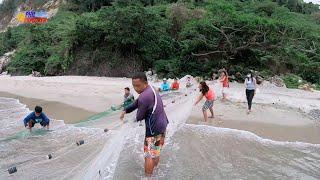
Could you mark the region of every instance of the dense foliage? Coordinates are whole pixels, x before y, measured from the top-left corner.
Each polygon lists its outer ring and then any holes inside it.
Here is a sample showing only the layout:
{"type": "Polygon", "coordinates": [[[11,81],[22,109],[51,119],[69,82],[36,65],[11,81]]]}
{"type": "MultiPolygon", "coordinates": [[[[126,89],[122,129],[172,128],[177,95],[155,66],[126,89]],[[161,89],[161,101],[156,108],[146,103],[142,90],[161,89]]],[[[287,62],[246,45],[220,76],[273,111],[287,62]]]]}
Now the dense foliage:
{"type": "Polygon", "coordinates": [[[88,75],[129,76],[134,72],[154,68],[160,74],[173,77],[188,74],[206,76],[222,67],[226,67],[232,75],[238,72],[244,74],[253,69],[259,71],[263,75],[283,74],[290,73],[295,74],[312,83],[320,83],[320,14],[319,7],[310,3],[306,4],[296,0],[262,0],[258,1],[240,0],[175,1],[167,0],[119,0],[115,1],[107,0],[69,0],[60,9],[57,15],[44,25],[26,25],[13,28],[4,33],[0,34],[0,55],[12,49],[18,50],[8,68],[11,73],[26,74],[36,70],[47,75],[69,74],[88,75]]]}

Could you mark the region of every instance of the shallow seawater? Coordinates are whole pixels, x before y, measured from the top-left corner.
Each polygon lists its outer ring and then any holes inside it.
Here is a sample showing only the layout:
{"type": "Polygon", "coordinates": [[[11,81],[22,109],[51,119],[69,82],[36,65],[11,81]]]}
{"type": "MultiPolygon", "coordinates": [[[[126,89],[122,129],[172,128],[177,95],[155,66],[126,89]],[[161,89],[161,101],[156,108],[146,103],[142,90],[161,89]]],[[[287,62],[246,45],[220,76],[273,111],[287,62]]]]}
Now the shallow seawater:
{"type": "Polygon", "coordinates": [[[21,104],[15,99],[5,98],[0,98],[0,170],[0,179],[55,179],[61,179],[73,177],[73,173],[74,173],[82,169],[82,163],[89,161],[90,157],[92,160],[102,147],[103,143],[107,136],[102,129],[90,128],[83,127],[79,128],[72,125],[67,125],[61,120],[51,120],[50,125],[51,126],[49,131],[40,127],[37,123],[31,133],[26,129],[24,127],[22,119],[30,112],[25,105],[21,104]],[[14,166],[17,168],[17,172],[13,174],[9,175],[7,169],[14,166]],[[85,141],[85,145],[77,146],[76,141],[83,139],[85,141]],[[51,154],[53,158],[48,160],[48,154],[51,154]]]}
{"type": "MultiPolygon", "coordinates": [[[[176,132],[170,137],[166,138],[166,142],[161,155],[160,165],[155,171],[154,176],[148,179],[244,179],[320,179],[320,145],[301,142],[284,142],[265,139],[247,131],[201,125],[197,125],[185,124],[182,113],[175,108],[167,108],[169,119],[175,123],[182,123],[182,125],[174,127],[175,129],[170,128],[167,130],[176,132]]],[[[144,179],[143,134],[134,133],[131,137],[129,134],[121,152],[114,173],[113,179],[144,179]]],[[[186,102],[177,102],[177,106],[186,111],[189,110],[186,102]]],[[[145,130],[142,127],[141,131],[145,130]]]]}
{"type": "MultiPolygon", "coordinates": [[[[31,134],[23,128],[22,118],[30,112],[24,105],[13,99],[0,98],[0,179],[58,179],[145,179],[144,171],[143,143],[145,127],[133,122],[134,114],[128,117],[129,122],[124,124],[118,129],[104,134],[103,129],[86,127],[78,127],[71,125],[65,125],[63,121],[53,120],[51,132],[44,130],[37,126],[31,134]],[[18,172],[8,176],[7,169],[12,166],[17,166],[18,172]],[[86,141],[84,145],[78,146],[74,143],[82,138],[86,141]],[[49,160],[46,155],[52,154],[53,158],[49,160]]],[[[164,99],[167,114],[170,122],[168,129],[165,145],[162,152],[159,166],[151,179],[290,179],[320,179],[320,145],[301,142],[282,142],[262,138],[250,132],[239,130],[201,125],[190,125],[185,123],[190,114],[192,108],[190,104],[195,96],[188,92],[171,95],[167,95],[164,99]]],[[[117,115],[111,118],[118,118],[117,115]]]]}
{"type": "MultiPolygon", "coordinates": [[[[320,179],[320,145],[297,142],[279,142],[261,138],[252,133],[244,131],[197,125],[186,125],[176,132],[176,133],[166,145],[163,150],[160,164],[152,179],[320,179]]],[[[126,143],[125,148],[120,156],[117,167],[114,179],[140,179],[144,177],[143,166],[142,143],[136,144],[130,142],[126,143]]],[[[142,142],[142,138],[138,139],[142,142]]]]}

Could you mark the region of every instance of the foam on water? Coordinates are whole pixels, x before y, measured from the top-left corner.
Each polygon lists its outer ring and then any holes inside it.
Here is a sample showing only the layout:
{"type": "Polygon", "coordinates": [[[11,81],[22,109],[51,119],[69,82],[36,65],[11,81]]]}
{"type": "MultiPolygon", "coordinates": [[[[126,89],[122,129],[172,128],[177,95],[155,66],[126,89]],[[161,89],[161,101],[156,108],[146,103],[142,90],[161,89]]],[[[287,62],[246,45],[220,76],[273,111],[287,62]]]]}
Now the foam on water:
{"type": "Polygon", "coordinates": [[[7,98],[0,98],[0,160],[0,179],[24,179],[39,179],[47,178],[52,179],[57,178],[59,179],[64,178],[69,179],[84,166],[84,163],[89,163],[89,160],[94,158],[93,156],[99,151],[108,135],[102,129],[83,127],[75,127],[72,125],[66,125],[63,120],[51,120],[50,125],[50,131],[43,129],[36,125],[31,133],[24,128],[22,120],[30,111],[25,105],[21,104],[18,100],[7,98]],[[18,172],[8,176],[6,169],[12,166],[17,166],[18,172]],[[83,139],[86,143],[77,148],[76,141],[83,139]],[[47,156],[48,154],[52,154],[53,158],[48,161],[47,156]]]}
{"type": "MultiPolygon", "coordinates": [[[[170,122],[167,128],[166,140],[159,166],[156,170],[152,179],[320,179],[320,144],[313,144],[301,142],[282,142],[265,139],[247,131],[201,125],[190,125],[185,123],[191,112],[196,93],[192,90],[181,93],[167,94],[163,97],[167,115],[170,122]],[[189,96],[184,96],[185,92],[189,96]]],[[[13,165],[18,166],[19,177],[31,178],[82,179],[144,179],[144,167],[143,146],[145,127],[134,122],[135,114],[133,113],[125,117],[129,121],[123,124],[116,122],[119,128],[109,131],[106,136],[103,129],[65,125],[63,121],[54,120],[53,130],[44,134],[40,131],[30,136],[6,142],[0,142],[0,167],[2,171],[13,165]],[[85,144],[77,148],[75,144],[75,140],[85,139],[85,144]],[[44,157],[49,153],[53,153],[53,159],[49,162],[44,157]],[[97,148],[100,143],[101,148],[97,148]]],[[[29,111],[26,107],[14,99],[0,98],[0,126],[0,138],[6,137],[14,132],[20,132],[22,124],[21,120],[29,111]]],[[[0,172],[0,179],[16,179],[14,175],[8,176],[4,172],[0,172]]],[[[111,118],[118,118],[117,115],[111,118]]]]}
{"type": "Polygon", "coordinates": [[[319,144],[312,144],[300,142],[280,142],[262,138],[250,132],[225,128],[212,127],[203,125],[186,125],[174,135],[172,143],[165,147],[162,156],[163,167],[162,170],[165,175],[162,179],[320,179],[320,148],[319,144]]]}
{"type": "MultiPolygon", "coordinates": [[[[282,142],[265,139],[247,131],[237,130],[225,128],[212,127],[203,125],[186,125],[185,120],[189,117],[191,110],[191,102],[194,96],[187,100],[181,100],[167,107],[166,111],[170,121],[168,128],[168,134],[162,154],[160,163],[151,179],[269,179],[320,179],[320,145],[301,142],[282,142]]],[[[144,179],[144,173],[143,142],[144,134],[135,133],[132,137],[129,132],[127,139],[123,146],[122,152],[118,154],[118,158],[113,174],[105,179],[144,179]]]]}
{"type": "Polygon", "coordinates": [[[0,139],[4,138],[5,137],[9,134],[12,133],[12,130],[17,128],[20,124],[21,127],[22,123],[22,122],[16,120],[22,118],[23,116],[24,115],[30,111],[26,108],[26,105],[20,104],[18,100],[9,98],[4,98],[0,97],[0,139]]]}
{"type": "MultiPolygon", "coordinates": [[[[124,146],[125,148],[121,150],[117,164],[114,172],[113,179],[120,179],[135,178],[139,179],[144,177],[144,167],[143,146],[145,131],[144,127],[139,127],[136,129],[136,133],[132,133],[128,134],[127,139],[124,146]],[[134,177],[131,176],[134,175],[134,177]]],[[[166,134],[165,144],[171,144],[172,138],[177,131],[182,127],[187,119],[191,113],[192,106],[195,95],[191,89],[186,92],[189,96],[184,96],[184,92],[178,95],[168,99],[165,98],[164,103],[166,106],[166,111],[169,121],[166,134]],[[172,103],[173,99],[176,102],[172,103]]],[[[165,168],[161,167],[154,172],[154,178],[164,177],[165,175],[163,169],[165,168]]]]}
{"type": "MultiPolygon", "coordinates": [[[[142,152],[142,146],[145,133],[145,126],[139,126],[139,123],[134,122],[135,117],[134,113],[130,114],[125,117],[130,120],[117,130],[114,134],[106,144],[104,148],[101,152],[91,164],[88,169],[85,170],[83,174],[79,174],[79,178],[84,176],[84,179],[112,179],[117,177],[117,171],[123,171],[122,167],[128,167],[121,164],[127,162],[127,155],[134,159],[132,162],[135,163],[135,166],[131,166],[134,170],[134,174],[138,177],[142,177],[143,173],[143,164],[144,158],[142,152]]],[[[166,111],[170,122],[167,128],[166,141],[170,141],[170,140],[173,135],[184,123],[187,118],[191,112],[192,105],[191,101],[194,99],[193,94],[189,91],[183,91],[181,92],[174,92],[173,95],[169,93],[166,93],[164,98],[164,103],[166,106],[166,111]],[[185,93],[189,93],[189,96],[185,97],[185,93]],[[180,108],[176,108],[177,104],[180,108]],[[174,100],[174,103],[171,102],[174,100]]],[[[131,172],[132,169],[127,171],[127,172],[131,172]]]]}
{"type": "Polygon", "coordinates": [[[251,132],[243,130],[241,130],[226,128],[216,127],[212,126],[202,125],[187,124],[186,123],[185,128],[190,130],[194,132],[194,133],[210,135],[211,134],[218,134],[222,135],[231,136],[240,139],[244,139],[250,141],[254,141],[267,145],[280,145],[290,147],[302,147],[307,148],[309,147],[320,148],[320,144],[314,144],[302,142],[288,142],[276,141],[268,139],[263,138],[251,132]]]}

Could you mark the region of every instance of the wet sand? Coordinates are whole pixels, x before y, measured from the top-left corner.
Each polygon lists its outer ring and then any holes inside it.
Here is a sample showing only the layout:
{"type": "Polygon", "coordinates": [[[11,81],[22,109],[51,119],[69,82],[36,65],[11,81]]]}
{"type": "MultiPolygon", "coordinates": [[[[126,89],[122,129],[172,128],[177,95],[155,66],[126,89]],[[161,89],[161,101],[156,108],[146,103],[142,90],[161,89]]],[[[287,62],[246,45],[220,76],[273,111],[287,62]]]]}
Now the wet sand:
{"type": "Polygon", "coordinates": [[[131,79],[125,78],[90,77],[86,76],[66,76],[44,77],[16,76],[12,77],[0,76],[0,92],[6,92],[24,97],[41,99],[47,101],[52,101],[59,102],[84,109],[93,112],[102,112],[112,105],[121,103],[123,99],[124,88],[129,86],[132,90],[131,79]]]}
{"type": "Polygon", "coordinates": [[[64,103],[53,101],[48,101],[40,99],[23,97],[23,96],[16,95],[5,92],[0,92],[0,97],[4,97],[17,99],[21,102],[19,103],[25,104],[32,112],[34,108],[37,105],[41,106],[46,115],[50,118],[58,120],[63,120],[67,124],[71,124],[76,123],[82,120],[87,118],[96,113],[87,110],[69,105],[64,103]]]}
{"type": "MultiPolygon", "coordinates": [[[[218,100],[214,104],[215,119],[209,119],[208,122],[204,122],[201,109],[203,102],[199,103],[197,107],[193,108],[192,114],[186,122],[190,124],[197,124],[228,128],[249,131],[254,133],[264,138],[280,141],[289,141],[294,142],[296,141],[320,144],[320,126],[306,114],[298,109],[270,104],[253,104],[253,112],[247,116],[246,111],[246,103],[226,102],[222,102],[218,100]]],[[[209,110],[207,115],[210,115],[209,110]]]]}

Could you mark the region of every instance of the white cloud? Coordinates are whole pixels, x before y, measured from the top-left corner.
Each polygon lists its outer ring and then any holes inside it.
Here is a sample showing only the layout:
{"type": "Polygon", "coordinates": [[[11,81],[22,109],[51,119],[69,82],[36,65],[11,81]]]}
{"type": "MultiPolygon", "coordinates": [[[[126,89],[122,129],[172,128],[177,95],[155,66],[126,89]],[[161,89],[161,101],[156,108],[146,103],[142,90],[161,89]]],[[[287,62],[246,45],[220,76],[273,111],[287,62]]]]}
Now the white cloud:
{"type": "Polygon", "coordinates": [[[305,0],[303,1],[307,3],[312,2],[314,4],[319,4],[320,6],[320,0],[305,0]]]}

